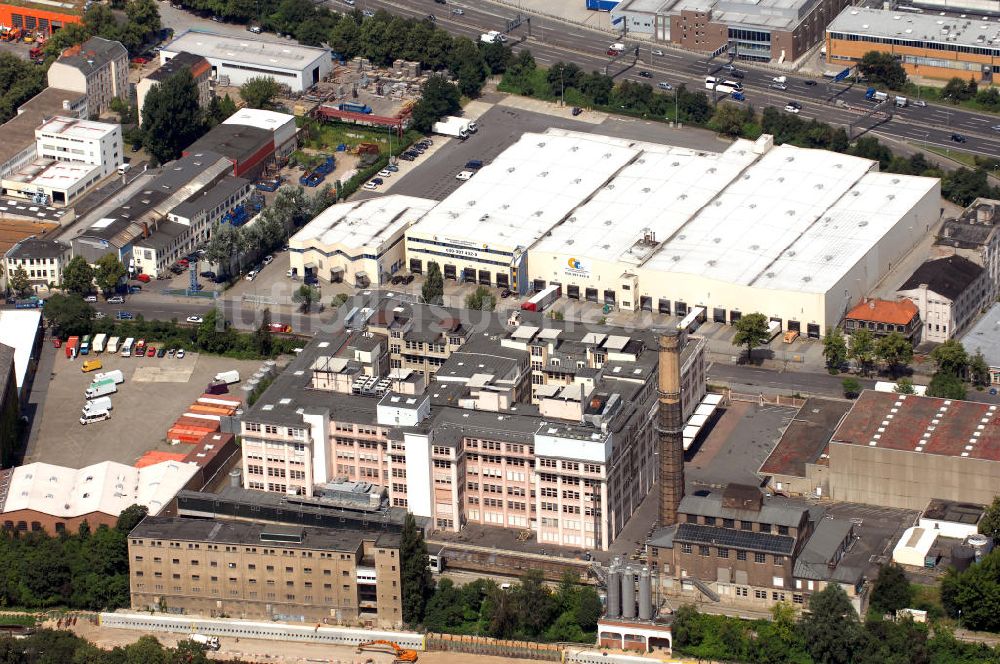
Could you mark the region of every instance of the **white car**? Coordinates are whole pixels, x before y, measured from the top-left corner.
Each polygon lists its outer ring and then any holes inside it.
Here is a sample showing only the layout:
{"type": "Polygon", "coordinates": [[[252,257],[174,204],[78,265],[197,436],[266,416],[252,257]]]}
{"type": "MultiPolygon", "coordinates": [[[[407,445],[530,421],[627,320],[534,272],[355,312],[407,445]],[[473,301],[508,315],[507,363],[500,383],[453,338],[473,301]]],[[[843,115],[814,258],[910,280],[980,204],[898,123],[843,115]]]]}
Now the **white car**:
{"type": "Polygon", "coordinates": [[[269,265],[274,260],[274,256],[272,255],[267,255],[262,261],[264,265],[269,265]]]}
{"type": "Polygon", "coordinates": [[[473,171],[465,170],[456,175],[456,179],[462,181],[466,181],[470,179],[474,175],[473,171]]]}
{"type": "Polygon", "coordinates": [[[363,185],[363,189],[369,191],[373,191],[377,190],[378,186],[374,183],[372,182],[368,182],[363,185]]]}
{"type": "Polygon", "coordinates": [[[178,349],[176,354],[176,358],[178,359],[182,359],[184,357],[185,353],[184,349],[178,349]]]}
{"type": "Polygon", "coordinates": [[[258,273],[257,272],[252,270],[252,271],[248,272],[245,278],[245,279],[249,281],[253,281],[256,277],[258,273]]]}
{"type": "Polygon", "coordinates": [[[790,113],[797,114],[801,111],[801,105],[796,102],[791,102],[784,107],[785,111],[790,113]]]}
{"type": "Polygon", "coordinates": [[[660,49],[653,49],[651,52],[652,55],[657,56],[664,56],[664,52],[660,49]]]}
{"type": "Polygon", "coordinates": [[[392,172],[386,169],[382,169],[384,170],[381,170],[376,174],[380,177],[387,178],[392,176],[392,172]]]}
{"type": "Polygon", "coordinates": [[[113,296],[107,299],[107,303],[114,304],[119,304],[124,303],[124,298],[121,296],[113,296]]]}
{"type": "Polygon", "coordinates": [[[456,8],[452,10],[452,14],[457,15],[464,15],[464,10],[459,8],[456,8]]]}
{"type": "Polygon", "coordinates": [[[195,324],[199,324],[203,322],[203,318],[199,316],[190,316],[186,318],[186,322],[195,324]]]}
{"type": "Polygon", "coordinates": [[[84,303],[85,302],[92,303],[96,303],[97,299],[96,295],[88,295],[83,298],[84,303]]]}
{"type": "Polygon", "coordinates": [[[660,82],[657,84],[658,88],[669,91],[673,89],[671,84],[666,82],[660,82]]]}

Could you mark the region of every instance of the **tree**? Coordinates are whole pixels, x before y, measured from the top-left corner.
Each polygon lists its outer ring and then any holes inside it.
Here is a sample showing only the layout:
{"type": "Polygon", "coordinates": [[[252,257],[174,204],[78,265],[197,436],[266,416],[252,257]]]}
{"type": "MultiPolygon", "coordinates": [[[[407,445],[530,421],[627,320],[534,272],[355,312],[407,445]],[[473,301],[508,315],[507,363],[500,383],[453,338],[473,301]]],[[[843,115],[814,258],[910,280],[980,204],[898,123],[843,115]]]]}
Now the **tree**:
{"type": "Polygon", "coordinates": [[[826,361],[826,366],[831,373],[837,373],[848,359],[848,351],[846,341],[842,332],[838,327],[830,327],[827,331],[823,339],[823,355],[826,361]]]}
{"type": "Polygon", "coordinates": [[[550,590],[545,584],[541,570],[531,568],[521,578],[520,584],[512,590],[517,613],[519,626],[525,635],[532,637],[536,637],[544,632],[547,627],[553,622],[556,607],[554,599],[550,590]]]}
{"type": "Polygon", "coordinates": [[[112,253],[107,253],[96,261],[94,273],[95,280],[99,288],[105,293],[113,291],[127,274],[127,270],[119,259],[112,253]]]}
{"type": "Polygon", "coordinates": [[[274,78],[265,76],[249,78],[240,88],[239,92],[240,96],[249,108],[260,109],[269,109],[273,107],[273,101],[278,95],[280,91],[279,85],[274,78]]]}
{"type": "Polygon", "coordinates": [[[892,54],[879,51],[870,51],[865,53],[858,65],[858,70],[871,83],[883,85],[893,90],[901,90],[907,81],[907,76],[899,60],[892,54]]]}
{"type": "Polygon", "coordinates": [[[269,308],[265,308],[262,313],[261,322],[254,334],[254,344],[259,355],[266,356],[271,356],[273,345],[272,333],[270,327],[272,321],[271,316],[271,312],[269,308]]]}
{"type": "Polygon", "coordinates": [[[500,42],[495,42],[487,44],[480,42],[478,45],[483,57],[485,63],[491,74],[502,74],[506,71],[507,67],[513,56],[511,49],[507,45],[500,42]]]}
{"type": "Polygon", "coordinates": [[[977,95],[978,89],[978,85],[974,79],[965,80],[959,77],[952,77],[946,84],[941,92],[941,97],[950,101],[955,104],[971,99],[977,95]]]}
{"type": "Polygon", "coordinates": [[[895,393],[899,394],[910,395],[915,394],[915,391],[913,382],[910,378],[904,377],[898,380],[895,388],[894,389],[895,393]]]}
{"type": "Polygon", "coordinates": [[[152,85],[145,98],[142,111],[143,145],[158,163],[162,164],[180,157],[181,151],[201,136],[205,125],[202,111],[199,106],[199,92],[189,70],[182,69],[162,82],[152,85]]]}
{"type": "Polygon", "coordinates": [[[856,379],[852,377],[847,377],[842,380],[842,390],[845,398],[856,398],[860,393],[862,389],[861,383],[856,379]]]}
{"type": "Polygon", "coordinates": [[[769,321],[763,313],[751,313],[741,317],[734,325],[736,332],[733,341],[734,346],[747,346],[747,361],[752,362],[752,352],[755,347],[762,345],[768,341],[768,333],[769,321]]]}
{"type": "Polygon", "coordinates": [[[968,365],[968,373],[971,381],[977,388],[983,388],[990,384],[990,368],[982,353],[977,348],[977,352],[970,358],[968,365]]]}
{"type": "Polygon", "coordinates": [[[75,256],[67,263],[62,272],[62,288],[72,293],[81,294],[92,292],[94,284],[94,270],[86,260],[81,256],[75,256]]]}
{"type": "Polygon", "coordinates": [[[432,261],[428,263],[427,275],[421,290],[421,299],[428,304],[443,304],[444,283],[440,267],[436,262],[432,261]]]}
{"type": "Polygon", "coordinates": [[[966,399],[966,389],[965,385],[960,378],[950,373],[939,370],[934,373],[928,385],[926,395],[940,398],[962,400],[966,399]]]}
{"type": "Polygon", "coordinates": [[[414,106],[412,115],[414,127],[417,131],[429,132],[433,126],[441,117],[455,113],[460,109],[460,90],[441,75],[432,75],[428,79],[423,88],[420,100],[414,106]]]}
{"type": "Polygon", "coordinates": [[[875,356],[875,340],[870,330],[861,328],[854,331],[850,338],[850,343],[849,356],[857,362],[860,370],[863,375],[868,375],[874,362],[875,356]]]}
{"type": "Polygon", "coordinates": [[[233,258],[237,253],[237,233],[235,228],[228,224],[219,224],[215,229],[206,248],[205,259],[218,264],[220,273],[227,275],[231,272],[233,258]]]}
{"type": "Polygon", "coordinates": [[[418,530],[412,513],[407,513],[401,535],[400,548],[401,574],[401,596],[403,621],[411,625],[417,625],[423,620],[427,603],[434,589],[434,582],[429,566],[429,560],[422,532],[418,530]]]}
{"type": "Polygon", "coordinates": [[[946,373],[959,378],[965,374],[969,361],[967,353],[962,345],[958,340],[950,339],[941,344],[932,350],[930,356],[937,366],[937,371],[941,373],[946,373]]]}
{"type": "Polygon", "coordinates": [[[458,87],[462,94],[471,97],[478,96],[488,75],[489,71],[482,54],[475,42],[465,37],[459,37],[454,39],[452,48],[449,57],[449,70],[455,74],[458,80],[458,87]]]}
{"type": "Polygon", "coordinates": [[[711,120],[710,124],[720,133],[728,136],[735,137],[742,135],[744,125],[753,119],[753,110],[736,103],[719,103],[711,120]]]}
{"type": "Polygon", "coordinates": [[[876,343],[875,350],[876,356],[885,363],[891,376],[896,376],[900,370],[911,362],[913,357],[913,350],[912,345],[900,332],[892,332],[880,338],[876,343]]]}
{"type": "Polygon", "coordinates": [[[298,303],[304,313],[309,313],[313,304],[321,299],[319,290],[307,284],[303,284],[292,294],[292,301],[298,303]]]}
{"type": "Polygon", "coordinates": [[[19,265],[10,276],[9,284],[12,291],[19,297],[24,297],[30,294],[32,290],[27,271],[22,265],[19,265]]]}
{"type": "Polygon", "coordinates": [[[224,97],[220,98],[216,96],[211,99],[205,118],[207,126],[214,126],[219,124],[234,114],[237,110],[236,105],[228,93],[224,97]]]}
{"type": "Polygon", "coordinates": [[[950,567],[941,582],[941,598],[943,607],[949,616],[960,619],[962,625],[970,630],[1000,631],[1000,549],[994,549],[977,564],[971,566],[963,572],[957,572],[954,567],[950,567]]]}
{"type": "Polygon", "coordinates": [[[61,336],[80,335],[90,333],[94,310],[91,306],[78,297],[59,294],[53,294],[45,301],[44,314],[61,336]]]}
{"type": "Polygon", "coordinates": [[[831,583],[821,591],[812,595],[809,605],[809,611],[799,623],[799,630],[809,653],[817,663],[828,664],[852,664],[861,644],[862,635],[858,617],[851,604],[850,600],[839,584],[831,583]]]}
{"type": "Polygon", "coordinates": [[[122,511],[119,516],[116,526],[117,530],[126,535],[132,531],[148,514],[148,507],[142,505],[134,504],[122,511]]]}
{"type": "Polygon", "coordinates": [[[348,294],[340,293],[335,295],[331,301],[331,307],[335,309],[342,307],[344,303],[348,301],[349,297],[348,294]]]}
{"type": "Polygon", "coordinates": [[[993,502],[985,511],[978,525],[978,532],[991,538],[996,542],[1000,542],[1000,496],[994,498],[993,502]]]}
{"type": "Polygon", "coordinates": [[[880,614],[889,614],[894,616],[898,610],[909,607],[912,600],[913,593],[909,582],[902,568],[894,563],[888,563],[881,566],[873,588],[870,606],[872,610],[880,614]]]}
{"type": "Polygon", "coordinates": [[[490,290],[484,286],[479,286],[475,291],[466,297],[465,304],[467,309],[487,311],[494,311],[496,304],[496,298],[490,290]]]}

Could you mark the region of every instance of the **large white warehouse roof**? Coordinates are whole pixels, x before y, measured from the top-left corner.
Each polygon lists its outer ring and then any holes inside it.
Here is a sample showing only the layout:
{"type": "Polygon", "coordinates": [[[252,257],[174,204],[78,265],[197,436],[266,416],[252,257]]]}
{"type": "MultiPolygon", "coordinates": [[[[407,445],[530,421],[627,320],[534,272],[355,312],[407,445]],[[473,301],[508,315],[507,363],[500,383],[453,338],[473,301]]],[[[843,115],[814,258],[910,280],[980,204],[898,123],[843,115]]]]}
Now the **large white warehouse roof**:
{"type": "Polygon", "coordinates": [[[439,204],[412,229],[423,235],[461,236],[475,243],[507,247],[529,247],[615,175],[621,168],[639,156],[641,150],[618,140],[596,140],[593,136],[525,133],[519,140],[439,204]]]}
{"type": "Polygon", "coordinates": [[[328,208],[311,221],[290,239],[294,244],[312,242],[324,246],[342,245],[358,248],[380,244],[390,239],[426,214],[433,206],[436,201],[403,195],[388,195],[382,197],[334,205],[328,208]]]}
{"type": "Polygon", "coordinates": [[[293,42],[251,39],[206,32],[186,31],[164,46],[163,50],[170,53],[186,52],[204,57],[210,60],[226,60],[294,70],[300,70],[308,66],[321,57],[329,57],[327,49],[303,46],[293,42]]]}

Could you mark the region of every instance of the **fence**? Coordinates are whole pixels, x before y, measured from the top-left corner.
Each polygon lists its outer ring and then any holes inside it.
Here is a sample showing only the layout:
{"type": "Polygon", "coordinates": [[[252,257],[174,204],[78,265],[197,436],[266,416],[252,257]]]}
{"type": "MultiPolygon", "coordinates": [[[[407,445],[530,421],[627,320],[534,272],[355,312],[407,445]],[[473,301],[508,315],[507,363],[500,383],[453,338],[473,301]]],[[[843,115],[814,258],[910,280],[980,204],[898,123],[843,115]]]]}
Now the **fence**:
{"type": "Polygon", "coordinates": [[[755,394],[739,393],[728,389],[726,392],[726,398],[730,401],[737,401],[755,403],[761,406],[768,405],[785,406],[799,408],[805,403],[805,398],[776,394],[767,394],[761,393],[755,394]]]}
{"type": "Polygon", "coordinates": [[[562,661],[562,651],[559,645],[521,641],[502,640],[479,636],[442,634],[428,633],[425,640],[426,650],[456,652],[475,655],[486,655],[547,661],[562,661]]]}

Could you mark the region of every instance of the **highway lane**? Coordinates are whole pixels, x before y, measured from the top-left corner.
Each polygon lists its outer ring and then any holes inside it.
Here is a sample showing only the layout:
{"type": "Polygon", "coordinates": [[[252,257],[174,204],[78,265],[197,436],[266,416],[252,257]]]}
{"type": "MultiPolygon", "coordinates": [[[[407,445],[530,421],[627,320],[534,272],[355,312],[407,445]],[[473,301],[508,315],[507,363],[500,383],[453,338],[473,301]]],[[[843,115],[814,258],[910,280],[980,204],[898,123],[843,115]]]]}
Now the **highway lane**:
{"type": "MultiPolygon", "coordinates": [[[[618,80],[625,79],[655,84],[663,80],[673,85],[686,84],[689,89],[704,89],[704,77],[709,72],[705,56],[664,46],[652,46],[641,42],[638,60],[631,54],[613,60],[606,55],[608,44],[614,39],[606,33],[541,17],[532,17],[530,38],[525,23],[510,34],[510,45],[516,50],[528,48],[539,63],[547,67],[558,61],[574,62],[586,71],[604,71],[618,80]],[[651,80],[638,75],[643,69],[653,74],[651,80]],[[652,48],[662,49],[663,56],[652,55],[652,48]]],[[[895,108],[892,119],[881,123],[873,119],[864,120],[856,128],[854,134],[877,126],[877,134],[892,139],[918,141],[931,145],[1000,158],[1000,132],[991,128],[1000,125],[1000,117],[936,104],[895,108]],[[967,143],[952,142],[951,134],[957,132],[969,138],[967,143]]],[[[801,116],[843,126],[859,120],[863,112],[874,105],[864,98],[867,85],[845,83],[833,84],[821,79],[816,86],[806,86],[802,76],[788,75],[786,91],[769,88],[772,78],[781,73],[742,62],[737,65],[746,73],[743,81],[747,102],[758,108],[771,105],[781,108],[789,101],[797,101],[803,105],[801,116]],[[847,110],[836,105],[837,99],[856,110],[847,110]]],[[[366,0],[366,7],[418,19],[433,14],[438,25],[452,33],[478,40],[479,35],[488,30],[504,30],[506,21],[516,16],[518,10],[485,2],[474,4],[456,2],[443,5],[427,0],[366,0]],[[451,14],[453,8],[462,8],[463,15],[451,14]]]]}

